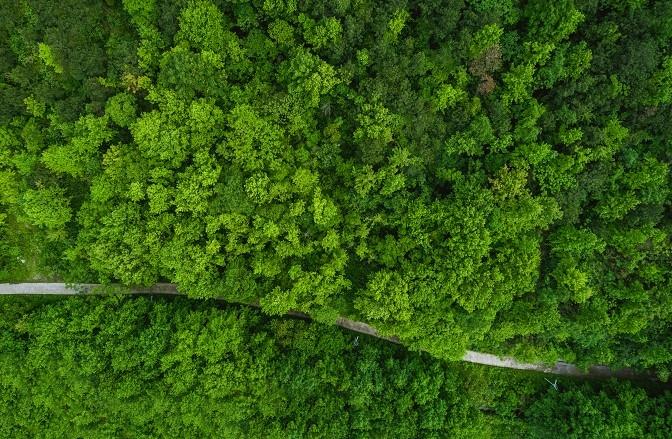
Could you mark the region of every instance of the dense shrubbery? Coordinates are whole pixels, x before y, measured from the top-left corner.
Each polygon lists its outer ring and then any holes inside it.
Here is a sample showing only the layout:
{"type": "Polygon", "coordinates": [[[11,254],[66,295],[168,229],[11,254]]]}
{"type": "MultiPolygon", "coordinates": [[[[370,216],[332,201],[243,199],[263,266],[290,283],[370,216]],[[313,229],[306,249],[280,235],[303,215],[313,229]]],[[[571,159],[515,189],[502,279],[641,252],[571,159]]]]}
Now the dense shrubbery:
{"type": "Polygon", "coordinates": [[[0,302],[0,436],[10,438],[61,437],[116,437],[335,438],[475,438],[530,437],[621,438],[666,437],[672,426],[672,393],[648,397],[645,391],[627,383],[582,384],[560,378],[559,393],[540,377],[484,367],[454,365],[377,340],[306,321],[264,317],[257,311],[181,300],[112,298],[74,298],[48,302],[7,300],[0,302]]]}
{"type": "Polygon", "coordinates": [[[672,265],[670,193],[672,74],[672,1],[655,1],[400,1],[85,1],[24,1],[6,6],[0,26],[0,275],[4,280],[34,274],[74,281],[119,281],[130,285],[172,281],[193,296],[221,296],[238,301],[259,300],[267,314],[300,309],[327,323],[341,313],[365,321],[412,346],[444,358],[456,358],[468,347],[532,357],[657,368],[665,376],[672,363],[672,265]]]}

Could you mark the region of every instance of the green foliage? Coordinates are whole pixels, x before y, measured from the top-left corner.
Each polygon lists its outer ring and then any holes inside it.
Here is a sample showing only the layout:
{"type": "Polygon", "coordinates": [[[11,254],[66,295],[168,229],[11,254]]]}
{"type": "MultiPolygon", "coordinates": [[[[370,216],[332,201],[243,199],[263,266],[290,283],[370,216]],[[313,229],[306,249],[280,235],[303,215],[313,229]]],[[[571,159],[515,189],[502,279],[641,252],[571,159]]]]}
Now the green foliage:
{"type": "Polygon", "coordinates": [[[106,104],[105,113],[109,116],[110,120],[120,127],[129,127],[135,119],[136,113],[136,101],[133,95],[126,93],[120,93],[110,98],[106,104]]]}
{"type": "Polygon", "coordinates": [[[104,298],[36,299],[0,299],[0,394],[3,410],[0,423],[2,437],[151,437],[214,436],[244,438],[272,437],[366,438],[373,437],[425,438],[574,437],[664,437],[672,426],[671,393],[648,395],[645,390],[626,383],[611,382],[587,384],[560,378],[557,392],[540,376],[480,366],[451,364],[379,340],[300,320],[263,318],[260,311],[182,299],[111,297],[104,298]]]}
{"type": "Polygon", "coordinates": [[[665,398],[653,399],[649,398],[644,390],[628,385],[619,385],[610,382],[604,389],[597,390],[585,384],[554,395],[550,395],[532,403],[525,413],[531,424],[533,437],[552,437],[583,438],[633,438],[637,437],[664,438],[671,427],[672,419],[669,414],[669,392],[665,398]]]}
{"type": "Polygon", "coordinates": [[[56,73],[63,73],[63,67],[55,60],[54,53],[49,45],[42,43],[38,43],[38,54],[39,58],[43,61],[46,66],[53,68],[56,73]]]}
{"type": "Polygon", "coordinates": [[[476,429],[469,423],[486,424],[475,403],[458,395],[460,372],[420,355],[407,355],[380,342],[299,321],[265,320],[256,312],[232,308],[219,309],[183,301],[109,298],[104,300],[78,299],[49,304],[3,302],[1,310],[0,399],[6,409],[0,419],[2,436],[26,437],[37,431],[46,436],[70,435],[96,437],[132,435],[136,437],[196,435],[234,437],[320,437],[329,438],[372,437],[466,437],[476,429]],[[400,389],[405,389],[403,399],[396,398],[400,389]]]}
{"type": "Polygon", "coordinates": [[[106,117],[96,117],[92,115],[82,117],[70,126],[65,126],[61,129],[69,131],[67,135],[69,138],[66,144],[49,146],[42,154],[42,160],[47,168],[56,173],[64,173],[76,177],[83,177],[95,174],[100,166],[99,150],[107,142],[112,139],[113,133],[107,126],[108,121],[106,117]]]}
{"type": "Polygon", "coordinates": [[[173,282],[193,297],[221,296],[233,301],[257,302],[268,314],[300,309],[327,323],[341,315],[361,319],[412,347],[440,357],[459,358],[467,347],[537,358],[654,368],[663,377],[671,372],[672,262],[670,191],[671,2],[501,1],[318,2],[276,1],[239,2],[193,1],[32,1],[8,5],[0,22],[0,210],[3,219],[0,253],[8,267],[27,260],[25,272],[69,280],[149,284],[159,281],[173,282]]]}
{"type": "Polygon", "coordinates": [[[71,218],[72,212],[68,201],[65,197],[62,189],[55,187],[50,187],[33,190],[29,190],[24,193],[22,202],[24,211],[30,223],[37,226],[44,226],[51,229],[59,228],[66,224],[71,218]]]}
{"type": "Polygon", "coordinates": [[[22,250],[17,239],[16,233],[11,233],[8,215],[4,212],[0,212],[0,282],[14,281],[27,275],[24,264],[25,260],[22,261],[22,250]]]}

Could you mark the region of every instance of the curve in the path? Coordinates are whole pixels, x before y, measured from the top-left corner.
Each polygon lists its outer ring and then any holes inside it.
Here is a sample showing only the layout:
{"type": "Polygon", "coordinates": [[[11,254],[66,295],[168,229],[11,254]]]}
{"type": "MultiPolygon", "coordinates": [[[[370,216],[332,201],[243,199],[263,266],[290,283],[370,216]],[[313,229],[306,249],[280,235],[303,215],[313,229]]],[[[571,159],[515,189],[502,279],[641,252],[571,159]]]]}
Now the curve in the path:
{"type": "MultiPolygon", "coordinates": [[[[5,283],[0,285],[0,295],[86,295],[122,293],[140,295],[183,295],[174,284],[161,283],[148,287],[135,287],[131,288],[115,285],[86,284],[44,283],[5,283]]],[[[642,379],[653,379],[653,376],[638,374],[630,369],[613,370],[606,366],[590,366],[586,372],[574,365],[560,361],[552,365],[520,362],[510,357],[501,357],[491,354],[473,351],[467,351],[461,359],[466,362],[506,368],[540,372],[549,374],[591,378],[607,378],[612,377],[642,379]]],[[[381,336],[375,328],[365,323],[340,317],[335,324],[349,330],[379,338],[395,343],[402,344],[397,338],[381,336]]],[[[289,312],[291,316],[310,319],[310,316],[300,312],[289,312]]],[[[246,305],[258,307],[258,305],[247,303],[243,303],[246,305]]]]}

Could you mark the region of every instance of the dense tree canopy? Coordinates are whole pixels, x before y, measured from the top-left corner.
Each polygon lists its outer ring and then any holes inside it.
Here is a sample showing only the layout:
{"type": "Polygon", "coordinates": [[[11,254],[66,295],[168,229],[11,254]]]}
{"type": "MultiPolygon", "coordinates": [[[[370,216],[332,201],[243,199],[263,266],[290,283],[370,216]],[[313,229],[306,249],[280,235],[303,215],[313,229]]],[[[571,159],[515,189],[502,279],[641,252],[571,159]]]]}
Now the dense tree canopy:
{"type": "Polygon", "coordinates": [[[556,391],[539,376],[480,366],[457,366],[377,340],[306,321],[264,318],[259,311],[185,300],[111,297],[107,298],[75,298],[45,302],[33,300],[0,299],[0,436],[15,438],[219,437],[228,438],[483,438],[666,438],[672,426],[672,393],[651,394],[628,382],[582,383],[562,378],[556,391]]]}
{"type": "Polygon", "coordinates": [[[60,1],[22,0],[7,5],[0,20],[0,258],[0,279],[42,278],[132,284],[172,281],[192,297],[220,296],[233,301],[258,301],[266,313],[278,315],[295,308],[328,323],[343,315],[362,320],[418,349],[442,358],[458,358],[467,347],[538,358],[656,368],[663,377],[672,369],[672,225],[670,171],[672,155],[672,2],[598,0],[529,1],[443,0],[235,1],[187,0],[60,1]]]}

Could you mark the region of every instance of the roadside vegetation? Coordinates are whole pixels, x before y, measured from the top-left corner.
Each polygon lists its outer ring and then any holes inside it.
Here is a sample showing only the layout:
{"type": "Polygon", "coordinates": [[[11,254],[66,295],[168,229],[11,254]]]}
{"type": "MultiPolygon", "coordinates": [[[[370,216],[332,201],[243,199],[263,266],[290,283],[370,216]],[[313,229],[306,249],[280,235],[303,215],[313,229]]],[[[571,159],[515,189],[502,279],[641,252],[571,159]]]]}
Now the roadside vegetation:
{"type": "Polygon", "coordinates": [[[672,426],[672,393],[653,387],[653,383],[621,381],[584,381],[562,378],[550,383],[539,375],[487,367],[445,362],[377,339],[302,320],[270,317],[249,308],[183,299],[111,297],[27,299],[0,297],[0,436],[15,438],[221,437],[226,438],[466,438],[667,438],[672,426]]]}

